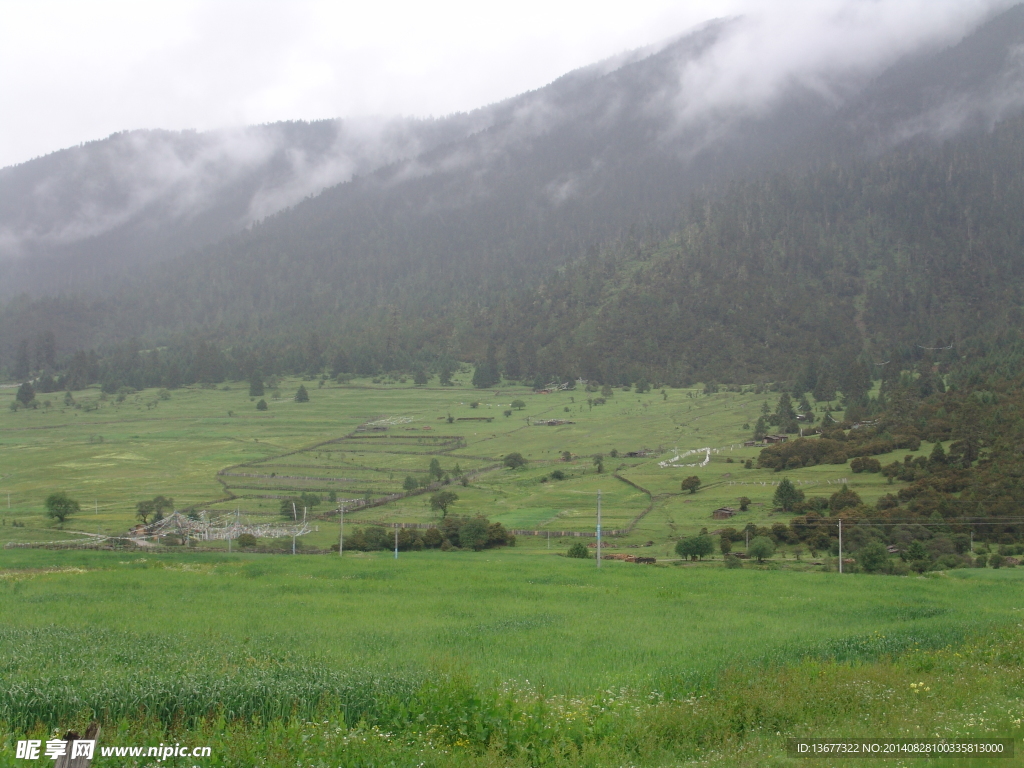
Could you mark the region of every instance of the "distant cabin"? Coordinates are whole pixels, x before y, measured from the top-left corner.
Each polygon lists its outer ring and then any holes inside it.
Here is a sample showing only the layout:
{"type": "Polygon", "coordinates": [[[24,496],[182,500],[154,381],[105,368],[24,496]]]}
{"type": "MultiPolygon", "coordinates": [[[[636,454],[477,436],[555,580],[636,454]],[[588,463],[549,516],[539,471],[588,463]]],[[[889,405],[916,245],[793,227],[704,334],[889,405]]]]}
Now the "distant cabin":
{"type": "Polygon", "coordinates": [[[784,435],[774,434],[776,435],[767,435],[764,439],[766,443],[771,444],[780,443],[788,441],[788,436],[784,435]]]}
{"type": "Polygon", "coordinates": [[[718,520],[725,520],[734,516],[736,512],[735,508],[723,507],[715,510],[712,514],[712,518],[718,520]]]}

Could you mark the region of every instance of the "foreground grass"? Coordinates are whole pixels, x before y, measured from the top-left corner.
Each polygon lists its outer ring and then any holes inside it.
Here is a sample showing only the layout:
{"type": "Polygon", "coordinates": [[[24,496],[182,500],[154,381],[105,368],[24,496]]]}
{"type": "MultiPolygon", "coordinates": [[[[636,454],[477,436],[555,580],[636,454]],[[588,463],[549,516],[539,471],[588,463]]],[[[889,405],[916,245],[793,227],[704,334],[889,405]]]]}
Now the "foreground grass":
{"type": "Polygon", "coordinates": [[[14,765],[9,741],[26,732],[42,736],[98,716],[106,723],[106,744],[178,742],[213,746],[215,758],[203,765],[563,765],[782,764],[785,737],[1019,736],[1024,650],[1019,624],[1024,592],[1016,571],[969,571],[928,579],[723,569],[651,568],[610,562],[599,573],[589,562],[511,553],[410,554],[396,562],[383,557],[133,556],[87,552],[14,551],[0,576],[0,716],[9,747],[0,750],[0,765],[14,765]]]}

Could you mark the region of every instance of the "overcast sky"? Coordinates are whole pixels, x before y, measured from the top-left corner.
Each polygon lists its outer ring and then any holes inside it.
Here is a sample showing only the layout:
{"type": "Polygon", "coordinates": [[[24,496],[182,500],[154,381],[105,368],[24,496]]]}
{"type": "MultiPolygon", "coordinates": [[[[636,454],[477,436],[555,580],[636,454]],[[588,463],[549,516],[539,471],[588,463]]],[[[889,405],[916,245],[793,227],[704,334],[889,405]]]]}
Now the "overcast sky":
{"type": "Polygon", "coordinates": [[[805,46],[809,58],[888,55],[913,42],[950,39],[989,10],[1010,4],[1003,0],[670,0],[465,2],[372,2],[156,0],[0,0],[0,167],[123,130],[139,128],[202,129],[294,119],[397,114],[427,116],[471,109],[542,85],[572,69],[615,54],[675,36],[708,19],[745,13],[771,16],[764,33],[792,35],[788,48],[805,46]]]}

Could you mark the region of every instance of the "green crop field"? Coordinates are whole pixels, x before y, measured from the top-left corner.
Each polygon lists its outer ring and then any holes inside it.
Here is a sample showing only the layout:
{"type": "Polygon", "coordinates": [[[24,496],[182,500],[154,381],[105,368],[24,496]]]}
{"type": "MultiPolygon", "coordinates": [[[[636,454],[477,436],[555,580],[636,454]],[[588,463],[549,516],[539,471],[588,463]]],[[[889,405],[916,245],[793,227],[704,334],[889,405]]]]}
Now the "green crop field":
{"type": "MultiPolygon", "coordinates": [[[[174,497],[176,508],[237,513],[254,522],[279,521],[281,499],[304,492],[383,504],[351,505],[346,530],[376,523],[437,523],[427,493],[402,494],[406,477],[426,481],[432,458],[453,478],[455,515],[478,515],[540,535],[519,535],[515,548],[458,551],[354,552],[299,556],[227,552],[224,540],[151,551],[5,548],[0,558],[0,766],[25,765],[14,757],[13,742],[101,719],[107,744],[211,744],[214,756],[199,765],[617,766],[807,764],[784,756],[787,737],[1021,737],[1024,569],[965,569],[907,577],[829,573],[784,550],[768,565],[726,569],[720,558],[693,564],[674,559],[678,538],[723,525],[710,512],[747,496],[751,506],[724,524],[739,528],[788,520],[771,502],[780,473],[744,467],[759,449],[741,447],[768,394],[670,389],[641,394],[618,390],[602,405],[582,390],[541,395],[519,387],[485,390],[369,383],[311,385],[308,404],[289,398],[301,381],[290,380],[261,412],[240,384],[104,399],[96,389],[73,393],[78,409],[54,395],[50,407],[13,412],[5,407],[14,390],[0,389],[0,542],[15,544],[76,539],[84,533],[123,534],[135,521],[135,503],[159,494],[174,497]],[[657,556],[656,566],[562,558],[570,540],[547,532],[594,532],[598,491],[611,548],[657,556]],[[44,516],[44,498],[62,489],[83,505],[62,527],[44,516]],[[681,490],[680,481],[696,473],[703,483],[694,495],[681,490]],[[529,462],[515,471],[501,464],[514,451],[529,462]]],[[[809,496],[829,496],[847,484],[869,503],[895,488],[880,474],[852,474],[848,465],[821,465],[783,473],[809,496]]],[[[338,517],[326,501],[315,507],[303,549],[322,550],[338,540],[338,517]]],[[[96,766],[125,764],[101,756],[96,766]]]]}

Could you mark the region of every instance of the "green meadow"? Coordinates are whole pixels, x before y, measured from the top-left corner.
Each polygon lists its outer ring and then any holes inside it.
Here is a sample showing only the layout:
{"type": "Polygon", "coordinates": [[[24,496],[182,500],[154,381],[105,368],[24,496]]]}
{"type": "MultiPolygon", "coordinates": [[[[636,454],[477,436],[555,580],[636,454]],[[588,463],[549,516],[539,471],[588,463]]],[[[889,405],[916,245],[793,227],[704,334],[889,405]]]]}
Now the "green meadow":
{"type": "MultiPolygon", "coordinates": [[[[580,390],[539,395],[519,386],[480,391],[462,385],[441,388],[356,381],[346,385],[309,382],[310,402],[297,403],[291,398],[301,380],[284,381],[266,411],[258,411],[245,383],[175,390],[163,401],[153,389],[127,396],[121,403],[94,390],[72,393],[78,408],[63,405],[63,395],[50,396],[50,407],[10,412],[14,389],[0,389],[0,529],[0,540],[73,539],[72,531],[119,534],[133,524],[135,503],[159,494],[173,498],[177,507],[220,513],[237,510],[259,522],[279,516],[280,498],[312,491],[326,500],[311,513],[329,513],[328,493],[340,499],[375,499],[401,492],[405,479],[426,480],[431,459],[437,459],[446,473],[465,472],[468,483],[452,485],[460,498],[451,511],[461,515],[484,515],[511,528],[540,531],[540,537],[520,536],[520,547],[547,546],[547,531],[594,531],[597,495],[601,491],[603,530],[624,532],[611,541],[624,546],[653,541],[660,557],[669,556],[676,537],[718,527],[710,512],[723,505],[738,509],[740,496],[752,499],[751,507],[726,523],[734,527],[780,521],[770,505],[778,473],[744,468],[745,459],[757,460],[758,448],[743,448],[765,400],[772,406],[778,395],[728,392],[705,396],[699,390],[670,389],[645,393],[618,390],[602,405],[593,405],[599,394],[580,390]],[[43,499],[54,490],[64,490],[81,503],[83,511],[60,530],[44,517],[43,499]],[[660,467],[659,463],[701,448],[714,449],[704,467],[660,467]],[[515,472],[500,466],[503,456],[519,451],[530,463],[515,472]],[[680,480],[694,473],[702,479],[702,489],[693,495],[680,490],[680,480]],[[537,424],[554,418],[569,423],[553,426],[537,424]],[[548,479],[555,469],[564,473],[564,480],[548,479]],[[364,425],[389,424],[380,432],[364,425]],[[593,460],[603,455],[601,474],[593,460]]],[[[847,465],[825,465],[787,473],[809,496],[833,494],[844,480],[869,503],[891,489],[879,474],[852,475],[847,465]]],[[[424,493],[347,514],[351,524],[438,521],[424,493]]],[[[336,541],[334,528],[324,519],[304,543],[321,549],[336,541]]],[[[701,463],[707,454],[697,451],[678,463],[701,463]]]]}
{"type": "MultiPolygon", "coordinates": [[[[966,569],[908,577],[828,573],[782,550],[769,565],[727,569],[719,558],[692,564],[675,560],[674,541],[702,529],[786,521],[770,502],[781,474],[744,467],[758,449],[741,447],[769,394],[672,389],[642,393],[618,390],[600,406],[583,390],[540,395],[519,387],[483,391],[367,381],[307,385],[310,402],[294,403],[295,378],[260,412],[243,384],[103,398],[97,389],[73,393],[78,409],[54,394],[49,407],[13,412],[5,407],[14,390],[0,389],[0,541],[14,543],[71,540],[82,532],[120,534],[135,522],[135,503],[161,493],[181,508],[238,513],[257,523],[280,520],[280,497],[303,492],[374,501],[399,492],[406,478],[425,479],[432,459],[453,476],[454,514],[478,515],[541,535],[520,535],[514,548],[481,551],[355,552],[300,556],[228,552],[223,541],[158,550],[0,549],[0,767],[25,765],[14,757],[14,742],[101,720],[107,744],[211,744],[214,755],[200,765],[495,766],[843,765],[786,758],[787,737],[1020,738],[1022,722],[1024,569],[966,569]],[[562,558],[569,541],[547,532],[593,532],[599,491],[604,530],[624,530],[609,548],[658,556],[656,566],[562,558]],[[45,518],[43,500],[56,489],[68,492],[83,508],[62,527],[45,518]],[[705,447],[713,450],[704,467],[662,467],[658,463],[705,447]],[[743,496],[752,504],[725,524],[711,519],[712,511],[743,496]],[[516,451],[529,461],[521,470],[504,468],[501,458],[516,451]],[[680,481],[695,473],[703,483],[696,494],[681,491],[680,481]]],[[[847,465],[824,465],[784,473],[809,495],[831,495],[846,482],[869,503],[894,488],[880,474],[853,475],[847,465]]],[[[437,523],[425,492],[346,513],[346,528],[393,522],[437,523]]],[[[337,541],[338,521],[327,502],[317,506],[303,549],[318,551],[337,541]]],[[[675,463],[703,462],[701,451],[675,463]]],[[[124,764],[104,757],[95,766],[124,764]]]]}
{"type": "Polygon", "coordinates": [[[1018,569],[958,571],[922,579],[754,569],[649,567],[552,557],[540,552],[378,553],[307,557],[213,553],[158,554],[7,549],[0,575],[0,746],[0,765],[11,765],[14,737],[39,736],[98,717],[113,744],[214,744],[215,764],[408,765],[784,765],[786,737],[1020,737],[1023,716],[1020,613],[1024,608],[1024,585],[1018,569]]]}

